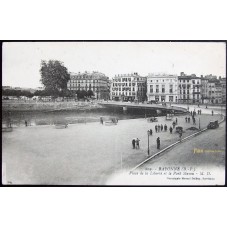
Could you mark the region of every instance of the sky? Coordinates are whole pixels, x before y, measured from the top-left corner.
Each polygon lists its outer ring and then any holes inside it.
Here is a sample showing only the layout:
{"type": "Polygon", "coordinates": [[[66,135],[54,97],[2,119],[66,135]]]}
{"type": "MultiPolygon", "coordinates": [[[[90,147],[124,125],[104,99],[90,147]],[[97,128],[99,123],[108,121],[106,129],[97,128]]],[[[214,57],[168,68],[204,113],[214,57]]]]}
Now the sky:
{"type": "Polygon", "coordinates": [[[2,86],[14,86],[35,88],[41,86],[39,69],[40,69],[41,60],[61,60],[67,68],[69,72],[98,71],[103,73],[110,78],[114,77],[117,74],[126,74],[134,72],[138,72],[141,76],[146,76],[150,73],[163,73],[180,75],[180,72],[184,72],[187,74],[205,75],[212,74],[218,76],[226,77],[226,48],[225,43],[219,42],[5,42],[3,45],[3,53],[2,64],[3,68],[2,81],[2,86]]]}

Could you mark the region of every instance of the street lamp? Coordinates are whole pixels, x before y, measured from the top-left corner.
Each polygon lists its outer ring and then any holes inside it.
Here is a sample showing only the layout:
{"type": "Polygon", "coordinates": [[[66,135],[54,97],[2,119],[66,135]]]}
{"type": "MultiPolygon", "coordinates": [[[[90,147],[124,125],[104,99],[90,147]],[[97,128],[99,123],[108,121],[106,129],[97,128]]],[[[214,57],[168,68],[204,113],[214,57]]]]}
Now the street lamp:
{"type": "Polygon", "coordinates": [[[150,131],[149,130],[147,131],[148,137],[148,157],[150,154],[149,145],[149,141],[150,131]]]}

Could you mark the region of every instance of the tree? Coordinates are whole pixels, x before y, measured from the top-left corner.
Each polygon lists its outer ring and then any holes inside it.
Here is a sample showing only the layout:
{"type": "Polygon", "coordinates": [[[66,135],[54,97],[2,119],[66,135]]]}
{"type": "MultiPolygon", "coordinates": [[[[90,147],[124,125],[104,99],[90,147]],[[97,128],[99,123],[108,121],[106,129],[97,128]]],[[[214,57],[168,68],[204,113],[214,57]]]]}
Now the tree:
{"type": "Polygon", "coordinates": [[[67,83],[69,79],[70,81],[70,74],[69,74],[67,69],[62,62],[61,62],[57,60],[49,60],[48,62],[43,60],[41,62],[40,74],[41,72],[41,83],[44,85],[45,89],[45,90],[49,91],[55,95],[62,91],[67,89],[67,83]]]}
{"type": "Polygon", "coordinates": [[[91,98],[91,96],[94,96],[94,94],[92,90],[88,90],[87,92],[87,96],[91,98]]]}
{"type": "Polygon", "coordinates": [[[78,100],[79,99],[83,99],[87,96],[87,92],[84,90],[77,90],[76,92],[78,100]]]}

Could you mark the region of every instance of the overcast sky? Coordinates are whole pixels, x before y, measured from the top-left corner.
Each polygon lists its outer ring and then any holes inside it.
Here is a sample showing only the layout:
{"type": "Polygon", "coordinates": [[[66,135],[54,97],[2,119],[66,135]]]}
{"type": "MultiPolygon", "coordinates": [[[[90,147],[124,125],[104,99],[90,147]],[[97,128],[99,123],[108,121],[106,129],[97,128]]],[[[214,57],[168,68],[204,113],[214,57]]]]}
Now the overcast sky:
{"type": "Polygon", "coordinates": [[[111,78],[116,74],[136,72],[145,77],[149,73],[160,73],[180,74],[180,72],[184,72],[188,74],[196,74],[197,76],[209,74],[225,77],[226,56],[225,43],[219,43],[171,42],[104,42],[45,42],[47,43],[38,42],[34,43],[30,42],[15,43],[3,43],[3,75],[2,82],[4,86],[12,86],[29,87],[34,88],[40,86],[40,74],[39,72],[41,60],[48,60],[53,59],[63,61],[69,72],[98,71],[104,73],[111,78]]]}

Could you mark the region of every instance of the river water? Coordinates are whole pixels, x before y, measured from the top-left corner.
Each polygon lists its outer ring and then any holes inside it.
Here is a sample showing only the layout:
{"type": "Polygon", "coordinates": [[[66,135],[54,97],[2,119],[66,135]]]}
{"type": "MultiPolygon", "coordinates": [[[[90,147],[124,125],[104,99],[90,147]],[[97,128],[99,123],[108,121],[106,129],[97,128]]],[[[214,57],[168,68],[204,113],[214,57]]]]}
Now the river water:
{"type": "Polygon", "coordinates": [[[28,125],[32,126],[37,125],[52,125],[58,123],[77,124],[81,124],[80,123],[84,124],[88,122],[99,122],[101,116],[104,121],[109,120],[114,117],[120,120],[127,119],[131,119],[147,117],[156,115],[156,113],[151,110],[129,110],[125,112],[120,108],[96,108],[98,109],[84,110],[76,110],[54,111],[45,112],[41,111],[6,111],[2,110],[2,125],[6,125],[10,122],[12,126],[17,127],[21,126],[25,126],[25,121],[27,121],[28,125]]]}

